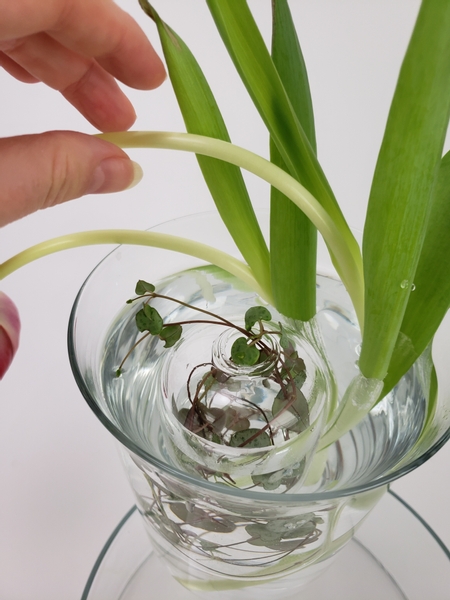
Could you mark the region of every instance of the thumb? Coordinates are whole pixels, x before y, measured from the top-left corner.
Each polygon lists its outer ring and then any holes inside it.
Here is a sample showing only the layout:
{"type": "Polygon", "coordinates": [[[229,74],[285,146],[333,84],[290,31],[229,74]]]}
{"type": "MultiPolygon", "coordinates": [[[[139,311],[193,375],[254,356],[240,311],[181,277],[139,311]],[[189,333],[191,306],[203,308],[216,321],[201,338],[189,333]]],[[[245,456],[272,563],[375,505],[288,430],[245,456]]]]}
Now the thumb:
{"type": "Polygon", "coordinates": [[[55,131],[45,133],[0,139],[0,227],[37,210],[45,208],[91,193],[103,193],[119,191],[129,188],[141,179],[143,171],[121,149],[106,141],[84,134],[66,131],[55,131]]]}

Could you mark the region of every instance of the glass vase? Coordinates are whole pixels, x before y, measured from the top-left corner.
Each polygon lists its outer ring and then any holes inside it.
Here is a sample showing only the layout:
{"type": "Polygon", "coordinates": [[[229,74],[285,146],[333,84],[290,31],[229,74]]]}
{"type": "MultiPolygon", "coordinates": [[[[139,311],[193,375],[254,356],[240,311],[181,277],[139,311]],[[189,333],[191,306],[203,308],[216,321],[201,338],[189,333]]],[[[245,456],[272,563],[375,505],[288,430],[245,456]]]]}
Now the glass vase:
{"type": "MultiPolygon", "coordinates": [[[[134,321],[141,304],[126,304],[140,278],[156,284],[159,295],[174,297],[239,324],[249,306],[267,306],[254,292],[226,272],[184,255],[147,247],[118,247],[99,265],[84,284],[74,304],[69,327],[69,353],[74,375],[81,392],[97,416],[118,441],[130,483],[154,549],[178,582],[198,595],[226,599],[263,597],[273,599],[289,598],[324,571],[386,491],[389,483],[423,463],[449,438],[449,401],[445,346],[447,322],[438,333],[433,358],[439,379],[437,412],[430,416],[428,406],[431,354],[427,352],[393,390],[350,430],[324,446],[320,440],[331,414],[337,414],[348,394],[367,394],[371,402],[380,389],[360,375],[358,367],[360,336],[354,312],[345,290],[334,274],[325,252],[320,250],[317,286],[317,317],[307,325],[286,319],[270,306],[272,324],[279,324],[305,364],[306,379],[300,393],[308,408],[302,427],[289,421],[293,410],[287,409],[280,418],[272,406],[279,392],[270,376],[273,365],[262,362],[252,367],[237,367],[229,362],[229,349],[234,334],[229,329],[209,323],[185,325],[180,341],[166,350],[161,341],[150,337],[133,349],[117,377],[118,366],[139,337],[134,321]],[[209,411],[216,414],[237,414],[255,429],[272,429],[269,442],[258,447],[232,446],[186,426],[186,411],[190,411],[187,381],[195,388],[213,372],[222,374],[213,381],[209,411]],[[435,424],[426,437],[421,434],[425,420],[432,418],[435,424]]],[[[218,216],[213,213],[183,218],[157,228],[171,234],[187,236],[235,254],[234,247],[218,216]]],[[[153,302],[167,323],[192,320],[191,309],[160,298],[153,302]]],[[[269,340],[276,348],[280,337],[269,340]]]]}

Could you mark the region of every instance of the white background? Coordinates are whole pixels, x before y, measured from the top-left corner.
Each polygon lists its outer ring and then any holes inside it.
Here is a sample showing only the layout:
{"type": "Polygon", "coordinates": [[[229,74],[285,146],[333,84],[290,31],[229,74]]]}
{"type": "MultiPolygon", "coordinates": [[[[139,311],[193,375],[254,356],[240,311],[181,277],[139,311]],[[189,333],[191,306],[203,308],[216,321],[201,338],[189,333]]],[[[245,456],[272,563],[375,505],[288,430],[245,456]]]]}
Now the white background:
{"type": "MultiPolygon", "coordinates": [[[[133,502],[112,440],[86,405],[72,379],[66,352],[66,328],[71,305],[81,283],[108,248],[96,247],[68,251],[41,260],[20,270],[1,283],[1,288],[17,302],[23,322],[21,345],[14,364],[0,386],[0,599],[11,600],[79,600],[92,566],[106,538],[133,502]]],[[[319,156],[350,224],[362,228],[371,177],[395,81],[418,6],[418,0],[339,0],[291,0],[309,70],[317,123],[319,156]]],[[[90,197],[31,216],[2,229],[0,237],[0,262],[36,242],[65,233],[87,229],[117,227],[142,229],[175,217],[209,209],[212,205],[192,156],[150,150],[129,152],[145,169],[145,179],[136,189],[121,194],[90,197]]],[[[234,142],[267,155],[267,136],[216,38],[202,0],[155,0],[155,6],[197,55],[222,108],[234,142]]],[[[68,128],[93,134],[93,129],[57,93],[40,85],[26,86],[0,72],[0,135],[6,136],[68,128]]],[[[450,547],[449,480],[450,447],[445,448],[425,465],[393,485],[393,489],[417,509],[450,547]]],[[[154,92],[128,91],[138,113],[135,130],[184,130],[168,82],[154,92]]],[[[156,30],[134,1],[122,0],[118,3],[132,13],[158,47],[156,30]]],[[[248,178],[257,206],[265,206],[268,195],[266,187],[248,178]]],[[[269,8],[270,2],[259,0],[251,4],[269,8]]]]}

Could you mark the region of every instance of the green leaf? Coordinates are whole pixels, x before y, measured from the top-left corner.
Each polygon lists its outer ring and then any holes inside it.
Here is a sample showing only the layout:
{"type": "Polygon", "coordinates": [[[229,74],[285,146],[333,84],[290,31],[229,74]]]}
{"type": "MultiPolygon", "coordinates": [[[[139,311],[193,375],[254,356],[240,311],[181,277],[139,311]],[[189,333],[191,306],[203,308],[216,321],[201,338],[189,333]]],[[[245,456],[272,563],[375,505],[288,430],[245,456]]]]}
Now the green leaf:
{"type": "Polygon", "coordinates": [[[301,388],[305,381],[307,376],[306,371],[306,366],[304,360],[300,357],[289,339],[288,345],[283,346],[283,342],[285,345],[287,340],[283,339],[284,333],[282,336],[282,346],[284,350],[284,359],[280,373],[283,379],[285,379],[287,383],[291,380],[294,379],[299,389],[301,388]]]}
{"type": "Polygon", "coordinates": [[[282,391],[279,392],[273,402],[272,412],[275,419],[282,411],[292,415],[292,421],[285,426],[285,428],[296,433],[300,433],[309,427],[309,408],[308,403],[304,395],[296,385],[295,390],[295,399],[292,403],[290,398],[287,399],[282,391]]]}
{"type": "Polygon", "coordinates": [[[182,334],[182,329],[181,325],[165,325],[159,334],[161,340],[165,341],[164,347],[167,348],[172,347],[180,338],[182,334]]]}
{"type": "Polygon", "coordinates": [[[206,430],[204,433],[205,437],[210,441],[217,444],[222,444],[222,439],[218,434],[213,431],[206,430]]]}
{"type": "Polygon", "coordinates": [[[343,217],[309,142],[292,107],[280,77],[245,0],[207,0],[208,6],[221,36],[234,63],[254,103],[272,136],[291,174],[297,178],[322,204],[337,221],[342,221],[343,217]]]}
{"type": "Polygon", "coordinates": [[[221,548],[221,544],[215,543],[205,539],[198,537],[196,541],[201,547],[203,551],[208,552],[213,552],[221,548]]]}
{"type": "Polygon", "coordinates": [[[246,337],[241,337],[236,339],[232,346],[231,351],[231,359],[234,363],[238,365],[249,366],[255,365],[259,360],[260,354],[259,350],[253,345],[249,345],[250,341],[246,337]]]}
{"type": "MultiPolygon", "coordinates": [[[[277,189],[271,187],[271,208],[270,247],[272,284],[275,301],[278,308],[282,313],[305,321],[310,319],[316,313],[316,254],[317,238],[316,229],[302,211],[277,189]],[[285,289],[290,289],[290,293],[286,294],[285,289]]],[[[306,67],[287,0],[273,0],[272,59],[297,117],[311,145],[312,150],[316,153],[316,143],[313,110],[306,67]]],[[[271,161],[284,170],[288,169],[275,143],[271,139],[270,148],[271,161]]]]}
{"type": "Polygon", "coordinates": [[[223,515],[204,510],[190,503],[180,502],[172,502],[170,505],[171,511],[184,523],[201,529],[205,531],[220,533],[230,533],[236,529],[234,522],[225,515],[223,515]]]}
{"type": "MultiPolygon", "coordinates": [[[[323,206],[335,223],[345,241],[351,249],[358,270],[360,270],[359,248],[345,220],[308,139],[296,115],[284,86],[245,0],[206,0],[217,27],[230,55],[284,162],[289,173],[301,182],[323,206]]],[[[308,268],[302,275],[313,280],[304,283],[310,295],[315,284],[315,274],[308,268]]],[[[287,272],[281,293],[289,296],[294,288],[290,282],[287,272]]],[[[276,243],[280,243],[286,223],[278,221],[276,235],[280,237],[276,243]]],[[[281,301],[288,303],[295,309],[296,299],[291,303],[286,299],[277,298],[276,302],[281,301]]],[[[344,285],[351,287],[351,283],[343,278],[344,285]]],[[[279,268],[288,269],[288,265],[279,268]]],[[[342,270],[336,265],[340,274],[342,270]]]]}
{"type": "Polygon", "coordinates": [[[245,327],[249,332],[255,324],[259,321],[270,321],[272,317],[270,311],[266,307],[260,306],[255,306],[247,310],[245,314],[245,327]]]}
{"type": "MultiPolygon", "coordinates": [[[[181,38],[163,21],[147,0],[140,0],[141,7],[156,23],[173,88],[188,132],[208,136],[230,142],[229,134],[209,85],[195,58],[181,38]]],[[[270,289],[270,278],[269,253],[254,212],[240,169],[228,163],[204,156],[197,155],[197,159],[208,187],[224,222],[240,251],[263,288],[270,289]]]]}
{"type": "Polygon", "coordinates": [[[363,250],[366,293],[366,309],[363,344],[359,363],[361,371],[366,377],[384,379],[397,341],[411,292],[412,282],[416,284],[416,272],[431,210],[433,193],[449,119],[450,103],[450,3],[446,0],[424,0],[413,33],[400,73],[375,171],[364,232],[363,250]]]}
{"type": "Polygon", "coordinates": [[[154,285],[143,280],[139,280],[136,285],[135,292],[138,295],[144,295],[148,293],[151,293],[155,291],[155,287],[154,285]]]}
{"type": "Polygon", "coordinates": [[[272,58],[299,121],[314,153],[316,153],[316,140],[313,107],[306,66],[295,27],[287,0],[272,0],[273,21],[272,26],[272,58]]]}
{"type": "Polygon", "coordinates": [[[247,542],[259,546],[264,545],[276,549],[292,550],[298,547],[299,540],[294,545],[288,544],[283,544],[280,540],[291,540],[295,539],[300,540],[310,537],[316,530],[316,526],[317,522],[323,522],[322,518],[317,519],[313,513],[308,513],[297,517],[293,517],[286,519],[274,519],[266,524],[261,523],[251,524],[245,527],[246,531],[253,538],[247,542]]]}
{"type": "MultiPolygon", "coordinates": [[[[285,469],[281,469],[277,471],[269,473],[265,473],[260,475],[252,475],[252,481],[255,485],[263,487],[266,491],[272,491],[278,488],[282,485],[286,486],[286,490],[290,489],[299,479],[304,472],[305,468],[305,459],[303,459],[293,468],[285,469]]],[[[315,516],[311,513],[313,517],[315,516]]]]}
{"type": "Polygon", "coordinates": [[[163,325],[163,321],[160,315],[156,309],[146,303],[143,308],[137,312],[135,318],[137,326],[140,332],[149,331],[153,335],[160,335],[163,325]]]}
{"type": "Polygon", "coordinates": [[[250,422],[247,417],[248,413],[248,410],[243,410],[239,407],[234,408],[228,406],[225,412],[226,419],[224,425],[225,428],[234,431],[241,431],[250,428],[250,422]]]}
{"type": "MultiPolygon", "coordinates": [[[[282,534],[279,532],[268,529],[267,524],[261,523],[253,523],[246,526],[245,529],[248,534],[255,540],[260,540],[264,543],[268,543],[275,542],[281,540],[282,534]]],[[[256,545],[260,545],[258,542],[256,545]]]]}
{"type": "Polygon", "coordinates": [[[243,446],[248,449],[263,448],[271,445],[271,441],[269,435],[264,431],[255,428],[251,428],[246,430],[236,432],[231,436],[229,444],[232,447],[239,447],[243,446]],[[250,442],[246,443],[246,441],[255,436],[250,442]]]}
{"type": "Polygon", "coordinates": [[[285,331],[281,323],[279,321],[278,324],[281,333],[280,340],[280,346],[284,349],[286,354],[291,354],[294,350],[294,346],[293,346],[291,338],[289,336],[285,331]]]}
{"type": "Polygon", "coordinates": [[[413,286],[397,340],[384,383],[383,396],[388,393],[424,351],[437,330],[449,307],[450,301],[450,152],[448,152],[441,161],[438,177],[433,196],[430,215],[421,254],[413,282],[413,286]]]}
{"type": "MultiPolygon", "coordinates": [[[[270,234],[272,289],[275,305],[280,312],[289,317],[304,321],[311,319],[316,314],[316,271],[317,231],[305,214],[278,190],[272,187],[271,192],[270,234]]],[[[275,146],[271,143],[270,155],[272,163],[286,170],[285,164],[275,146]]]]}
{"type": "Polygon", "coordinates": [[[252,481],[255,486],[260,486],[267,491],[272,491],[280,487],[283,476],[283,469],[278,472],[274,473],[266,473],[259,475],[252,475],[252,481]]]}

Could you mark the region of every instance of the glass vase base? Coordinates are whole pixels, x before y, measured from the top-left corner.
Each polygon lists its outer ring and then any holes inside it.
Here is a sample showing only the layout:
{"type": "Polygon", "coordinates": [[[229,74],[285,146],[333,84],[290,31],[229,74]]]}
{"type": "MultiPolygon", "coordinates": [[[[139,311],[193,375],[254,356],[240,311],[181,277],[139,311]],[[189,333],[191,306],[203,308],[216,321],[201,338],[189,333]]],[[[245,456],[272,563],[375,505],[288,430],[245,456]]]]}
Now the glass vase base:
{"type": "MultiPolygon", "coordinates": [[[[379,503],[368,520],[360,528],[354,538],[336,557],[328,569],[301,591],[302,600],[362,600],[422,600],[428,598],[435,600],[446,600],[450,586],[450,552],[427,525],[400,498],[390,491],[379,503]]],[[[157,598],[169,598],[173,600],[194,600],[198,595],[180,585],[168,572],[151,547],[139,513],[134,507],[119,524],[108,540],[94,566],[86,586],[81,600],[153,600],[157,598]]],[[[245,593],[245,597],[249,598],[249,592],[260,599],[264,598],[263,585],[231,590],[201,592],[200,597],[221,600],[230,596],[237,600],[245,593]]],[[[286,600],[299,599],[299,590],[292,595],[285,595],[286,600]]]]}

